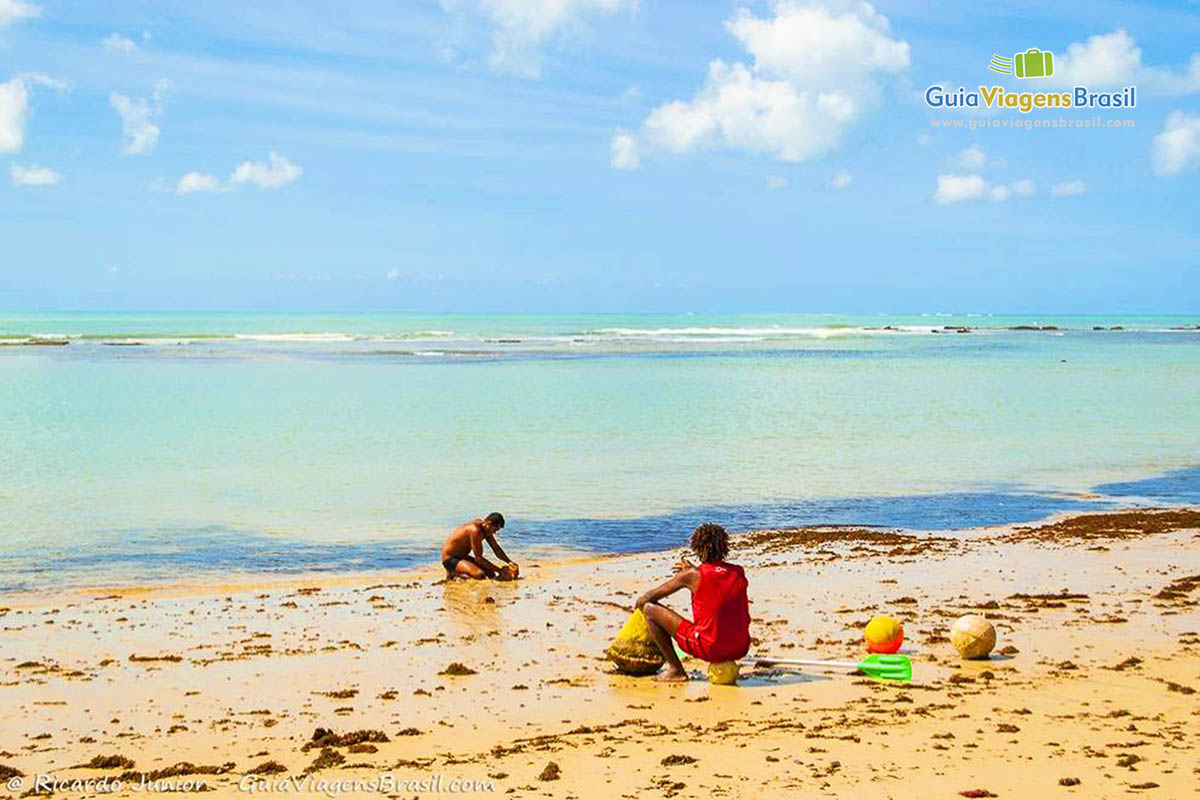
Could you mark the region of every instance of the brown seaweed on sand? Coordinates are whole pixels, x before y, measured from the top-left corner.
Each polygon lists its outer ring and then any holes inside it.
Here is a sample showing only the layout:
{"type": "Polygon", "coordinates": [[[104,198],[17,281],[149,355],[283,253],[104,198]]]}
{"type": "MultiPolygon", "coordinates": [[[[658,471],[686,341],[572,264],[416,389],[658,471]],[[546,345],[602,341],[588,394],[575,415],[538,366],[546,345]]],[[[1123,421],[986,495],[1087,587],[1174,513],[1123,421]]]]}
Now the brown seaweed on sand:
{"type": "Polygon", "coordinates": [[[346,762],[346,757],[331,748],[325,747],[313,762],[305,769],[305,773],[311,773],[330,768],[339,766],[346,762]]]}
{"type": "Polygon", "coordinates": [[[85,763],[77,765],[76,768],[99,769],[132,769],[135,765],[134,761],[124,756],[117,754],[105,756],[99,755],[94,757],[89,761],[85,763]]]}
{"type": "Polygon", "coordinates": [[[1001,541],[1036,541],[1048,543],[1070,543],[1083,541],[1138,538],[1148,535],[1200,528],[1200,512],[1192,509],[1144,510],[1080,515],[1051,524],[1034,527],[1018,527],[1009,535],[1001,537],[1001,541]]]}
{"type": "Polygon", "coordinates": [[[885,531],[860,528],[811,527],[807,528],[781,529],[754,531],[735,538],[731,544],[737,550],[758,550],[765,554],[786,552],[795,550],[820,548],[830,545],[852,545],[867,546],[853,552],[866,557],[879,554],[870,548],[889,548],[888,552],[900,555],[915,555],[928,551],[939,551],[957,546],[957,541],[948,537],[923,536],[895,531],[885,531]]]}
{"type": "Polygon", "coordinates": [[[149,772],[128,771],[120,775],[119,779],[123,782],[154,782],[167,778],[192,775],[221,775],[230,772],[235,766],[235,762],[227,762],[221,765],[196,765],[189,762],[179,762],[174,765],[149,772]]]}
{"type": "Polygon", "coordinates": [[[130,654],[128,661],[138,663],[163,662],[177,663],[182,661],[182,657],[174,654],[152,655],[146,655],[130,654]]]}
{"type": "Polygon", "coordinates": [[[287,767],[275,760],[269,760],[258,765],[247,771],[246,775],[265,775],[282,773],[287,771],[287,767]]]}
{"type": "Polygon", "coordinates": [[[684,754],[674,754],[663,758],[660,762],[662,766],[670,766],[691,764],[697,761],[695,757],[684,754]]]}
{"type": "Polygon", "coordinates": [[[456,676],[465,676],[478,674],[477,672],[459,662],[452,662],[443,670],[438,673],[439,675],[456,676]]]}
{"type": "Polygon", "coordinates": [[[1138,667],[1144,661],[1136,656],[1132,656],[1113,666],[1106,668],[1115,671],[1123,671],[1138,667]]]}
{"type": "Polygon", "coordinates": [[[1195,590],[1200,587],[1200,574],[1175,579],[1153,597],[1157,600],[1187,604],[1191,604],[1189,596],[1195,590]]]}
{"type": "Polygon", "coordinates": [[[350,747],[365,743],[386,743],[390,741],[387,735],[383,731],[366,729],[354,731],[344,734],[338,734],[331,730],[323,728],[317,728],[314,732],[310,741],[301,748],[303,753],[318,748],[350,747]]]}

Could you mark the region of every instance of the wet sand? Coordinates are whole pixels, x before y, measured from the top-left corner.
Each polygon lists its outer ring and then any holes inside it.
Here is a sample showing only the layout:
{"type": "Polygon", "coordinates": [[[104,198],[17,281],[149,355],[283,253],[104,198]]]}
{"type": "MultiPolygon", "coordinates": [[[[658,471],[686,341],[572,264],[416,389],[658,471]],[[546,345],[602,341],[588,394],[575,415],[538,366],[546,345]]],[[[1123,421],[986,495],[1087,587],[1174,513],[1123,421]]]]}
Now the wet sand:
{"type": "MultiPolygon", "coordinates": [[[[206,789],[209,797],[285,793],[262,782],[296,780],[287,794],[304,794],[343,780],[382,781],[384,797],[448,795],[453,780],[490,782],[494,792],[515,797],[1064,797],[1195,797],[1200,764],[1200,512],[1093,514],[1022,526],[933,535],[844,528],[757,532],[738,537],[732,557],[749,571],[755,654],[857,660],[866,619],[883,612],[903,620],[915,682],[889,685],[838,673],[755,670],[736,687],[710,686],[699,662],[685,662],[696,679],[678,686],[615,674],[602,655],[638,593],[670,575],[677,552],[524,564],[516,583],[443,583],[440,566],[397,574],[105,589],[0,597],[0,778],[0,796],[25,794],[40,773],[64,780],[122,778],[121,797],[150,780],[155,788],[206,789]],[[962,662],[946,639],[950,622],[963,613],[982,613],[998,627],[997,651],[988,661],[962,662]],[[441,793],[399,782],[441,781],[441,793]]],[[[98,796],[99,790],[83,786],[57,790],[58,797],[98,796]]],[[[373,793],[338,783],[346,796],[373,793]]]]}

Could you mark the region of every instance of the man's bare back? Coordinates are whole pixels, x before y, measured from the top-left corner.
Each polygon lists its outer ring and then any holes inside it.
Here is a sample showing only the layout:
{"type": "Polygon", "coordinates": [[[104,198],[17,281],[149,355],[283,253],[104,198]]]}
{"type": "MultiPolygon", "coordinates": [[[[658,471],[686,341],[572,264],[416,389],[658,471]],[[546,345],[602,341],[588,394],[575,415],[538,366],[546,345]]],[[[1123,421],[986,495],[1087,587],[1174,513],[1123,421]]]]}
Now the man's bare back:
{"type": "Polygon", "coordinates": [[[456,528],[447,538],[442,550],[442,562],[449,578],[459,577],[479,579],[515,574],[516,566],[496,541],[496,535],[504,526],[504,517],[496,511],[481,519],[475,519],[456,528]],[[483,552],[483,542],[487,542],[497,557],[512,567],[508,571],[487,560],[483,552]]]}

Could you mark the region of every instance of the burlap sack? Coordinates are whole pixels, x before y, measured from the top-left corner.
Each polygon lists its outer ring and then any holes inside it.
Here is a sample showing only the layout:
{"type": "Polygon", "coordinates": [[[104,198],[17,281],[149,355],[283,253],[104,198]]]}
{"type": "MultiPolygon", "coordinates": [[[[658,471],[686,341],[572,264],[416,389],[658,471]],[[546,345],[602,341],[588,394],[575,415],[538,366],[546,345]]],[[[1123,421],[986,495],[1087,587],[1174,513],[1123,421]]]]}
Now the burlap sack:
{"type": "Polygon", "coordinates": [[[606,656],[616,665],[619,671],[632,675],[648,675],[658,671],[664,663],[664,659],[651,638],[645,617],[638,609],[630,617],[606,652],[606,656]]]}

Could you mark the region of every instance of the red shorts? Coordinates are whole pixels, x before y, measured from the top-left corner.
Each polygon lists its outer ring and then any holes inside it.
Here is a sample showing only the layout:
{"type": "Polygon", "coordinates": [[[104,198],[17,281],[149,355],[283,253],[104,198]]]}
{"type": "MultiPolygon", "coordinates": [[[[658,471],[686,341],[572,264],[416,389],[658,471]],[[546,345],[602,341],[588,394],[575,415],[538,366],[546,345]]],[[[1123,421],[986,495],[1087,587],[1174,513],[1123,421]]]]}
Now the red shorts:
{"type": "Polygon", "coordinates": [[[674,640],[684,652],[696,658],[712,663],[718,663],[740,659],[745,656],[748,651],[748,645],[731,647],[726,643],[711,641],[702,635],[702,631],[697,629],[693,622],[685,619],[681,621],[675,633],[674,640]]]}

